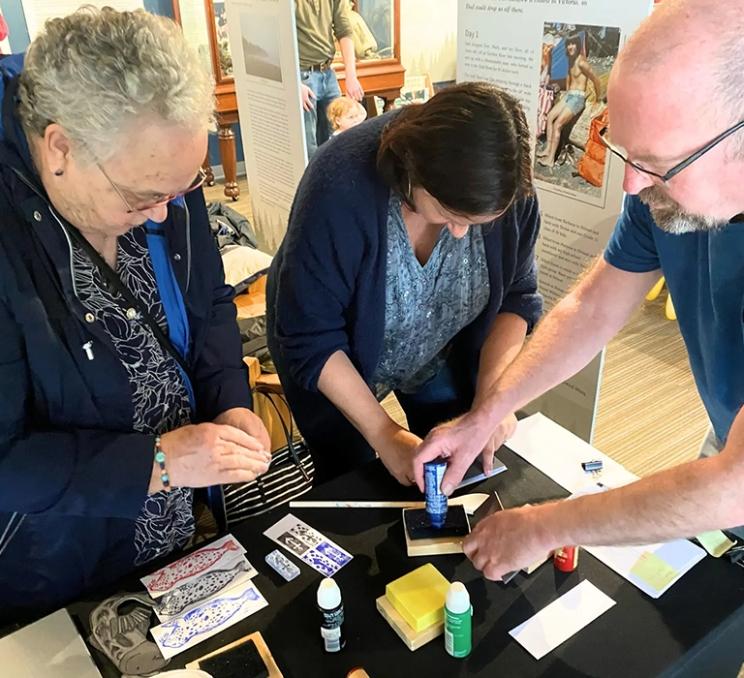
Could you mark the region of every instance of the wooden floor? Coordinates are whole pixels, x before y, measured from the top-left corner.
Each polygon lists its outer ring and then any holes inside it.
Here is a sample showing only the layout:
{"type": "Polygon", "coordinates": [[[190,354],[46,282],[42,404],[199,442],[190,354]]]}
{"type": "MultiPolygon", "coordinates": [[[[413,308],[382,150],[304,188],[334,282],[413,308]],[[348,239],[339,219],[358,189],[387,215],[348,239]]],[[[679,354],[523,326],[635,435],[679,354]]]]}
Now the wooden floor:
{"type": "MultiPolygon", "coordinates": [[[[691,375],[684,347],[676,322],[665,320],[663,305],[666,297],[664,292],[657,301],[645,303],[624,330],[610,343],[607,349],[595,431],[594,445],[638,475],[643,476],[696,457],[708,423],[691,375]]],[[[206,200],[223,200],[251,219],[251,212],[246,181],[240,179],[241,197],[236,203],[225,198],[220,185],[205,189],[206,200]]],[[[405,423],[404,415],[393,395],[382,402],[392,418],[401,423],[405,423]]]]}
{"type": "Polygon", "coordinates": [[[697,457],[698,451],[709,424],[692,377],[685,349],[675,321],[665,320],[663,304],[667,297],[665,293],[654,302],[647,302],[618,336],[609,344],[607,349],[593,444],[635,473],[642,476],[697,457]]]}
{"type": "Polygon", "coordinates": [[[205,185],[203,188],[205,199],[209,202],[220,201],[225,203],[250,219],[252,219],[252,210],[246,179],[241,177],[238,181],[240,190],[240,194],[236,202],[224,195],[224,187],[222,183],[218,181],[214,186],[209,186],[205,185]]]}

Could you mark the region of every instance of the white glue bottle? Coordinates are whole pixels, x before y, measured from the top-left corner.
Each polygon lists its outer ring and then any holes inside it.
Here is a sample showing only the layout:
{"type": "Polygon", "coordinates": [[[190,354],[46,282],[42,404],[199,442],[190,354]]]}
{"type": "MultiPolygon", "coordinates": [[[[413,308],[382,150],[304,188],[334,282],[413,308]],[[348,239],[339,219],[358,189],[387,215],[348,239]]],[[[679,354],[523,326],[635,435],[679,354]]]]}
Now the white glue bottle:
{"type": "Polygon", "coordinates": [[[345,645],[345,638],[343,634],[344,612],[340,589],[335,581],[331,578],[324,578],[320,583],[317,593],[317,602],[321,615],[321,635],[324,645],[324,650],[329,653],[339,652],[345,645]]]}
{"type": "Polygon", "coordinates": [[[462,582],[453,582],[447,591],[444,612],[445,621],[444,628],[445,648],[447,653],[456,658],[463,658],[470,654],[472,647],[472,616],[473,612],[468,591],[462,582]]]}

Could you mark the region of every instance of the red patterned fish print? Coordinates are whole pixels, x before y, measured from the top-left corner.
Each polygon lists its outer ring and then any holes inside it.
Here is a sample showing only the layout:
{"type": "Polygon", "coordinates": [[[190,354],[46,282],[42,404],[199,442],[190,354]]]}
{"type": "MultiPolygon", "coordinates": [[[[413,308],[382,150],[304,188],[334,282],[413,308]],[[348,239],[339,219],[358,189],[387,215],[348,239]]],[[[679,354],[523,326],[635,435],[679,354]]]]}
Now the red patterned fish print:
{"type": "Polygon", "coordinates": [[[149,591],[165,591],[169,590],[184,580],[205,571],[220,560],[228,551],[239,551],[240,547],[236,541],[230,540],[216,548],[203,548],[163,568],[147,585],[149,591]]]}

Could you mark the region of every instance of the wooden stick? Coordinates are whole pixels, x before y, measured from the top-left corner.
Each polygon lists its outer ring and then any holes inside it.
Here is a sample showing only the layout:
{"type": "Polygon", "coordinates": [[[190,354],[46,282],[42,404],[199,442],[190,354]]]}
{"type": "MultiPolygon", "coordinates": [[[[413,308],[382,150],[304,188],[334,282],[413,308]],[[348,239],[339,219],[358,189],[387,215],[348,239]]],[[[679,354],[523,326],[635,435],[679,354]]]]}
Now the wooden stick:
{"type": "Polygon", "coordinates": [[[289,503],[290,508],[425,508],[425,503],[421,501],[382,501],[332,500],[328,501],[296,500],[289,503]]]}
{"type": "MultiPolygon", "coordinates": [[[[425,508],[425,501],[381,501],[359,500],[296,500],[289,503],[290,508],[407,508],[425,508]]],[[[472,493],[449,499],[449,506],[463,505],[467,513],[472,514],[489,497],[485,493],[472,493]]]]}

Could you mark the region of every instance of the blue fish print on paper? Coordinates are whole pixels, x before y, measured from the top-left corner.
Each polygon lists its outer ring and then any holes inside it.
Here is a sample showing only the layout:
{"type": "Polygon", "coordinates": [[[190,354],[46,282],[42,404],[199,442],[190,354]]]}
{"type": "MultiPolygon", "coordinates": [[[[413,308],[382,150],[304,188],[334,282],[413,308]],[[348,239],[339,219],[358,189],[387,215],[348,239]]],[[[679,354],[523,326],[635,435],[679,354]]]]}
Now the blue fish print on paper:
{"type": "Polygon", "coordinates": [[[255,601],[259,600],[259,594],[253,587],[249,587],[241,596],[218,598],[203,606],[190,611],[181,618],[173,620],[162,625],[162,628],[171,630],[160,641],[163,646],[175,648],[183,647],[195,637],[212,630],[223,625],[238,612],[246,601],[255,601]]]}

